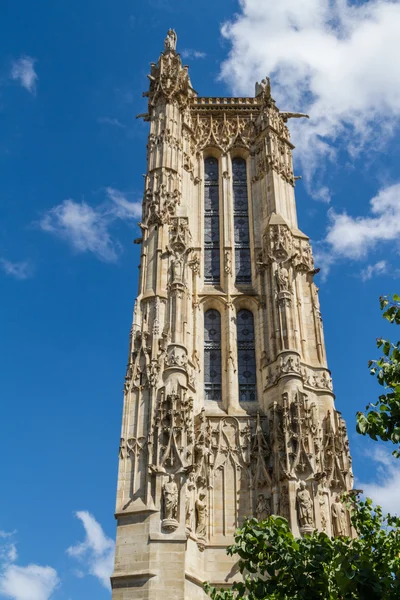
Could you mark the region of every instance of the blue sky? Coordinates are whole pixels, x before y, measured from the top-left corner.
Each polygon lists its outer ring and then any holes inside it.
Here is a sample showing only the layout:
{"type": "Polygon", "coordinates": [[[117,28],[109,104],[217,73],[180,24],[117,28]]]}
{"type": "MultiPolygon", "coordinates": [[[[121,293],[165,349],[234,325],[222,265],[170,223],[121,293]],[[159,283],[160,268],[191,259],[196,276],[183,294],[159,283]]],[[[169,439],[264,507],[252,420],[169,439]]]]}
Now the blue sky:
{"type": "Polygon", "coordinates": [[[147,108],[141,92],[147,88],[149,63],[157,60],[168,27],[177,29],[178,48],[190,66],[191,81],[200,95],[252,94],[254,81],[270,73],[275,97],[281,109],[309,111],[311,120],[294,123],[295,172],[303,178],[296,187],[300,228],[312,238],[321,272],[318,277],[328,356],[339,408],[348,423],[357,481],[390,511],[398,510],[400,467],[385,449],[354,434],[355,413],[380,392],[367,371],[367,360],[376,356],[375,337],[396,334],[379,316],[378,296],[399,291],[400,177],[399,169],[400,67],[400,3],[308,0],[242,0],[203,0],[202,5],[181,0],[70,2],[6,0],[2,3],[0,25],[0,185],[1,393],[2,405],[0,444],[2,487],[0,498],[0,597],[18,600],[78,600],[110,598],[107,582],[112,557],[115,528],[113,516],[124,375],[132,308],[137,286],[138,247],[133,245],[143,188],[147,125],[134,117],[147,108]]]}

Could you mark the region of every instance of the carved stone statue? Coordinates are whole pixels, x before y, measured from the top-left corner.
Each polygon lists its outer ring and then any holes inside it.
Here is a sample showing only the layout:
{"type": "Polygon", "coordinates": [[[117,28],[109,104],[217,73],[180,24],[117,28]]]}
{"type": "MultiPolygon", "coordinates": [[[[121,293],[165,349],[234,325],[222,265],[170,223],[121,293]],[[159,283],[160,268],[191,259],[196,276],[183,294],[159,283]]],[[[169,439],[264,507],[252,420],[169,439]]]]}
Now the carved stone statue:
{"type": "Polygon", "coordinates": [[[195,504],[196,510],[196,536],[201,539],[205,540],[207,537],[207,504],[205,499],[207,495],[203,492],[200,492],[195,504]]]}
{"type": "Polygon", "coordinates": [[[186,528],[188,532],[192,531],[193,527],[194,508],[193,505],[193,491],[195,488],[194,473],[192,472],[189,476],[187,483],[186,491],[185,508],[185,522],[186,528]]]}
{"type": "Polygon", "coordinates": [[[162,493],[163,491],[163,501],[164,505],[163,508],[164,519],[162,524],[164,528],[169,529],[176,529],[178,525],[177,519],[178,499],[178,488],[173,476],[174,475],[169,475],[169,479],[168,482],[164,483],[162,493]]]}
{"type": "Polygon", "coordinates": [[[309,492],[306,488],[306,485],[304,481],[300,481],[300,486],[297,493],[297,508],[298,520],[300,529],[304,529],[309,530],[314,528],[313,503],[309,492]]]}
{"type": "Polygon", "coordinates": [[[164,48],[165,52],[173,51],[174,52],[176,51],[177,37],[176,33],[173,29],[169,29],[167,33],[167,35],[164,41],[164,48]]]}
{"type": "Polygon", "coordinates": [[[327,497],[324,491],[323,490],[319,490],[319,503],[320,507],[321,523],[321,527],[324,532],[327,532],[328,516],[327,501],[327,497]]]}
{"type": "Polygon", "coordinates": [[[267,499],[265,498],[264,494],[259,494],[257,498],[256,511],[256,518],[260,521],[265,519],[270,516],[270,512],[269,503],[267,499]]]}
{"type": "Polygon", "coordinates": [[[283,266],[279,266],[277,270],[277,284],[279,292],[288,291],[289,289],[289,274],[288,270],[284,267],[283,266]]]}
{"type": "Polygon", "coordinates": [[[333,535],[337,537],[340,536],[345,536],[347,533],[346,512],[344,507],[340,500],[340,497],[337,495],[334,502],[333,501],[331,510],[332,514],[332,523],[333,535]]]}
{"type": "Polygon", "coordinates": [[[182,282],[183,276],[183,261],[182,257],[177,254],[172,261],[172,278],[173,282],[182,282]]]}
{"type": "Polygon", "coordinates": [[[263,79],[262,78],[261,82],[256,82],[255,87],[255,95],[256,97],[262,94],[263,95],[267,98],[270,98],[271,94],[271,90],[270,79],[271,78],[267,77],[263,79]]]}

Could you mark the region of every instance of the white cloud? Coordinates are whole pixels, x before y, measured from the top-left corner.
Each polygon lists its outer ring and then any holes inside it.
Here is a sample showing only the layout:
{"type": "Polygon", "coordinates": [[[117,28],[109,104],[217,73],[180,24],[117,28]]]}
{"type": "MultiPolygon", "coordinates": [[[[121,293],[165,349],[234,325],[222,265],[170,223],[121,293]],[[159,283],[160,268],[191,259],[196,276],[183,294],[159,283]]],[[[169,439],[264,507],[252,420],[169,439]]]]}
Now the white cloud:
{"type": "MultiPolygon", "coordinates": [[[[3,257],[0,257],[0,267],[6,274],[15,278],[16,279],[23,280],[29,278],[32,274],[32,267],[30,261],[14,262],[14,263],[8,260],[3,257]]],[[[0,536],[1,538],[1,531],[0,536]]]]}
{"type": "Polygon", "coordinates": [[[3,568],[10,563],[15,562],[18,556],[16,545],[13,541],[9,541],[8,538],[11,538],[15,535],[16,531],[10,532],[0,531],[0,539],[7,540],[2,542],[0,546],[0,563],[3,568]]]}
{"type": "Polygon", "coordinates": [[[125,124],[124,126],[117,118],[103,117],[99,117],[97,121],[101,124],[109,125],[121,128],[125,128],[125,124]]]}
{"type": "Polygon", "coordinates": [[[84,527],[86,535],[85,540],[67,549],[68,554],[80,560],[80,562],[86,566],[86,570],[92,575],[99,579],[103,587],[110,588],[110,583],[109,579],[113,571],[114,555],[114,541],[106,536],[101,526],[89,512],[85,511],[79,511],[75,514],[81,521],[84,527]]]}
{"type": "Polygon", "coordinates": [[[96,210],[84,202],[78,203],[71,199],[67,199],[60,204],[49,210],[40,220],[39,225],[43,231],[49,232],[65,240],[78,252],[91,252],[96,255],[99,259],[109,262],[117,260],[117,247],[111,238],[108,228],[109,222],[102,212],[96,210]]]}
{"type": "Polygon", "coordinates": [[[111,187],[107,187],[106,192],[108,197],[114,204],[114,205],[111,211],[119,218],[124,220],[132,218],[133,219],[139,219],[142,214],[142,204],[139,202],[129,202],[125,194],[116,189],[111,187]]]}
{"type": "MultiPolygon", "coordinates": [[[[25,566],[15,565],[18,555],[15,543],[11,541],[7,541],[0,546],[0,594],[4,597],[13,600],[49,600],[59,583],[59,579],[56,570],[49,566],[43,566],[32,564],[25,566]]],[[[15,533],[0,532],[0,538],[5,539],[10,538],[15,533]]]]}
{"type": "Polygon", "coordinates": [[[108,262],[113,262],[117,260],[120,250],[120,244],[111,237],[110,228],[113,222],[118,219],[128,220],[137,218],[141,216],[141,203],[135,202],[129,202],[124,194],[114,188],[106,188],[107,201],[101,205],[95,208],[84,202],[78,203],[71,199],[65,200],[45,213],[39,223],[41,229],[67,241],[78,253],[91,252],[99,259],[108,262]]]}
{"type": "Polygon", "coordinates": [[[357,487],[363,489],[365,495],[372,498],[375,504],[381,505],[384,511],[394,514],[400,514],[400,461],[392,456],[389,451],[380,447],[376,447],[368,456],[377,466],[376,473],[376,481],[367,483],[358,482],[357,487]]]}
{"type": "Polygon", "coordinates": [[[397,239],[400,233],[400,184],[395,184],[379,191],[377,195],[370,201],[370,216],[353,217],[344,212],[339,214],[331,209],[328,214],[330,219],[326,241],[331,247],[334,252],[346,258],[359,259],[363,257],[380,242],[393,241],[397,239]]]}
{"type": "Polygon", "coordinates": [[[386,260],[382,260],[372,265],[367,265],[367,267],[361,270],[361,274],[360,275],[363,282],[367,281],[371,279],[377,275],[382,275],[388,272],[388,266],[386,260]]]}
{"type": "Polygon", "coordinates": [[[57,586],[59,581],[56,571],[51,567],[47,566],[43,567],[38,565],[33,564],[23,567],[11,564],[0,574],[0,591],[6,598],[10,598],[14,600],[49,600],[57,586]]]}
{"type": "Polygon", "coordinates": [[[11,532],[7,532],[2,530],[0,530],[0,539],[4,539],[10,537],[12,537],[16,532],[15,530],[11,532]]]}
{"type": "Polygon", "coordinates": [[[23,87],[31,93],[34,94],[36,93],[36,84],[38,77],[35,71],[34,65],[36,61],[32,58],[28,56],[24,56],[19,59],[13,62],[10,75],[12,79],[19,82],[22,87],[23,87]]]}
{"type": "Polygon", "coordinates": [[[204,52],[192,49],[185,49],[181,51],[182,58],[186,59],[190,58],[197,59],[205,58],[206,57],[206,53],[204,52]]]}
{"type": "Polygon", "coordinates": [[[384,143],[400,116],[400,39],[398,33],[400,29],[400,1],[372,0],[360,3],[346,0],[240,0],[240,13],[222,25],[222,34],[231,44],[231,50],[221,69],[221,78],[229,84],[235,94],[254,94],[254,81],[270,75],[272,79],[272,94],[282,110],[300,110],[311,115],[310,121],[292,122],[291,129],[295,132],[294,140],[300,150],[296,155],[308,179],[321,164],[321,157],[334,157],[332,145],[341,135],[344,146],[352,155],[361,150],[367,142],[384,143]]]}
{"type": "MultiPolygon", "coordinates": [[[[329,222],[326,237],[314,245],[315,255],[317,265],[322,265],[326,275],[333,263],[343,259],[360,260],[365,259],[378,245],[392,243],[391,252],[399,251],[400,219],[400,184],[395,184],[380,190],[370,202],[370,213],[363,216],[350,216],[345,212],[339,213],[332,209],[328,211],[329,222]]],[[[371,278],[373,275],[382,274],[389,268],[386,262],[381,260],[374,265],[370,265],[360,274],[364,280],[371,278]]]]}

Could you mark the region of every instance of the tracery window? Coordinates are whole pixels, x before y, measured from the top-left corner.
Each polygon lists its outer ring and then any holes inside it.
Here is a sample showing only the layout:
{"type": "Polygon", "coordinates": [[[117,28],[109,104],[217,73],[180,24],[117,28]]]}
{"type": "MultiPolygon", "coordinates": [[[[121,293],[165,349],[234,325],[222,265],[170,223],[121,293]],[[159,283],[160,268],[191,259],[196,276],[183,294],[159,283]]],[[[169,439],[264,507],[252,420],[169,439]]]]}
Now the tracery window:
{"type": "Polygon", "coordinates": [[[219,283],[220,279],[220,243],[219,220],[219,171],[218,160],[213,157],[207,157],[204,162],[204,278],[206,283],[219,283]]]}
{"type": "Polygon", "coordinates": [[[251,267],[250,244],[248,204],[247,177],[246,161],[242,158],[234,158],[232,162],[233,184],[234,231],[235,251],[235,267],[236,283],[251,283],[251,267]]]}
{"type": "Polygon", "coordinates": [[[240,402],[256,401],[256,370],[255,349],[254,320],[252,312],[243,308],[237,314],[237,336],[238,358],[239,399],[240,402]]]}
{"type": "Polygon", "coordinates": [[[222,379],[221,356],[221,315],[216,309],[210,309],[204,313],[204,374],[205,396],[206,400],[221,400],[221,385],[222,379]]]}

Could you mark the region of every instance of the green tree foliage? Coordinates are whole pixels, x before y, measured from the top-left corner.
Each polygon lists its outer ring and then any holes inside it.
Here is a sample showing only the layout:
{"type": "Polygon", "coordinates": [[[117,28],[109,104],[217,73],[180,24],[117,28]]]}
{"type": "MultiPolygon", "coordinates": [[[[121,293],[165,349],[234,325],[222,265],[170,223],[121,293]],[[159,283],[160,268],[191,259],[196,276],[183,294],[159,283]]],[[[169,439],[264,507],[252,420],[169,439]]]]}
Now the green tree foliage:
{"type": "Polygon", "coordinates": [[[350,511],[352,523],[357,536],[329,538],[325,533],[316,531],[301,538],[294,538],[286,519],[279,516],[272,516],[260,522],[253,518],[247,519],[235,535],[235,543],[228,548],[228,555],[238,555],[238,564],[243,580],[233,584],[231,589],[217,589],[205,583],[205,590],[213,600],[231,600],[235,599],[260,600],[400,600],[400,518],[384,515],[380,507],[373,507],[371,500],[361,501],[348,494],[345,498],[350,511]]]}
{"type": "MultiPolygon", "coordinates": [[[[376,376],[379,383],[385,390],[384,394],[380,395],[377,403],[368,405],[365,413],[361,412],[357,413],[357,430],[360,434],[367,435],[375,440],[379,438],[384,441],[390,441],[396,445],[400,444],[400,341],[395,344],[388,340],[380,338],[377,341],[377,347],[382,349],[383,355],[377,360],[368,361],[371,375],[376,376]]],[[[393,324],[400,325],[400,299],[398,295],[380,297],[380,306],[383,311],[383,317],[393,324]]],[[[400,457],[400,447],[393,452],[396,457],[400,457]]]]}

